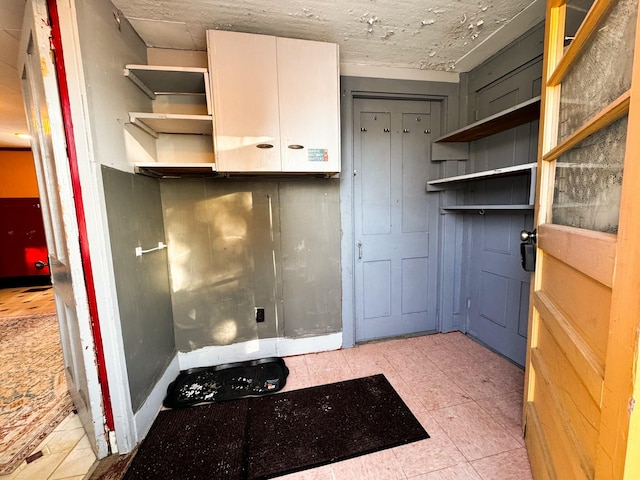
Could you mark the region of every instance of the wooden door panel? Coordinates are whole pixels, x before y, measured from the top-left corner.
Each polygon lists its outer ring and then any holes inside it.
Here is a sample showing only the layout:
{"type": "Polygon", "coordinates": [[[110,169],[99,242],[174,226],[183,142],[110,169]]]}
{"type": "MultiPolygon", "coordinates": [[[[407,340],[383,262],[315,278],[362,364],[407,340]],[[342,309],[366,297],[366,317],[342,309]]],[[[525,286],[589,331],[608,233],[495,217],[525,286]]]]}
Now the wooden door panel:
{"type": "MultiPolygon", "coordinates": [[[[603,387],[604,364],[593,352],[572,327],[570,323],[563,314],[543,292],[536,292],[533,297],[534,313],[536,319],[535,327],[538,332],[542,324],[551,333],[563,350],[563,353],[575,371],[579,373],[581,380],[588,390],[593,400],[600,405],[603,387]]],[[[531,345],[532,349],[537,347],[537,342],[535,347],[531,345]]]]}
{"type": "Polygon", "coordinates": [[[546,293],[551,301],[562,311],[573,328],[598,356],[603,363],[606,355],[609,315],[611,300],[611,290],[605,286],[549,255],[545,255],[544,261],[545,267],[541,273],[543,286],[541,290],[546,293]]]}
{"type": "MultiPolygon", "coordinates": [[[[526,405],[528,422],[526,426],[527,451],[531,466],[533,476],[535,480],[553,480],[557,478],[549,452],[544,441],[543,430],[537,411],[536,404],[532,402],[528,405],[526,405]]],[[[533,384],[535,372],[531,371],[529,373],[530,380],[533,384]]]]}
{"type": "Polygon", "coordinates": [[[525,437],[535,479],[639,479],[638,444],[628,442],[634,435],[632,419],[634,414],[633,373],[638,367],[638,344],[640,328],[638,294],[640,259],[632,239],[640,229],[636,206],[640,200],[637,135],[640,118],[636,98],[640,97],[639,41],[637,35],[637,0],[597,1],[583,5],[589,9],[569,48],[565,48],[567,3],[575,7],[576,1],[549,0],[547,4],[541,121],[535,221],[538,231],[536,271],[531,293],[530,324],[524,408],[525,437]]]}
{"type": "MultiPolygon", "coordinates": [[[[568,428],[570,419],[564,410],[559,407],[562,401],[555,395],[556,390],[554,385],[547,382],[549,375],[546,365],[541,359],[541,355],[537,352],[532,355],[530,367],[535,371],[535,380],[533,384],[535,395],[532,399],[532,403],[535,404],[539,424],[541,429],[540,434],[544,439],[543,444],[551,460],[554,471],[552,478],[563,479],[574,479],[579,480],[593,478],[593,459],[589,459],[576,437],[572,429],[568,428]]],[[[538,479],[534,472],[534,478],[538,479]]]]}
{"type": "MultiPolygon", "coordinates": [[[[594,399],[582,380],[580,373],[574,368],[567,358],[563,350],[543,320],[540,322],[536,355],[536,362],[546,369],[546,382],[558,387],[554,390],[557,398],[557,407],[561,410],[556,416],[569,418],[578,444],[582,446],[589,458],[595,458],[598,435],[600,412],[599,406],[600,398],[594,399]]],[[[581,370],[581,365],[577,364],[578,370],[581,370]]]]}
{"type": "Polygon", "coordinates": [[[611,288],[614,269],[616,250],[616,236],[614,235],[551,224],[546,224],[538,226],[538,246],[547,253],[607,286],[611,288]]]}

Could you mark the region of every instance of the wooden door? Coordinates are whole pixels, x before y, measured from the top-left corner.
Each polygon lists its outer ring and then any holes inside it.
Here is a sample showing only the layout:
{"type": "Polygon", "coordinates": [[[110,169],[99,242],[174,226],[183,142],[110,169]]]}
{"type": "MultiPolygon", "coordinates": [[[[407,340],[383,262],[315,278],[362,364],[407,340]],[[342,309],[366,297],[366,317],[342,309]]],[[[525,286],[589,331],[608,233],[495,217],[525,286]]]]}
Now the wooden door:
{"type": "Polygon", "coordinates": [[[637,34],[637,0],[606,1],[549,0],[547,6],[536,211],[537,241],[537,263],[532,285],[523,423],[532,469],[535,479],[640,479],[639,411],[635,401],[640,311],[640,248],[637,237],[640,230],[640,109],[640,67],[637,34]],[[575,34],[564,30],[573,14],[582,10],[586,13],[575,34]]]}
{"type": "Polygon", "coordinates": [[[341,163],[340,152],[339,63],[337,44],[285,38],[277,38],[278,87],[279,91],[282,160],[282,170],[286,172],[339,172],[341,163]]]}
{"type": "Polygon", "coordinates": [[[32,141],[32,146],[42,207],[49,258],[49,265],[56,304],[68,388],[80,419],[86,431],[89,442],[100,458],[107,454],[107,436],[105,430],[105,414],[101,400],[102,392],[98,377],[98,370],[83,267],[80,249],[77,217],[73,195],[69,162],[66,149],[64,129],[56,76],[50,48],[51,29],[45,0],[31,0],[27,2],[18,63],[21,76],[22,89],[32,141]]]}
{"type": "Polygon", "coordinates": [[[214,138],[217,170],[221,172],[281,171],[277,65],[276,52],[276,38],[272,36],[213,30],[206,32],[209,57],[209,66],[214,108],[214,138]]]}
{"type": "Polygon", "coordinates": [[[437,330],[437,264],[439,201],[437,197],[427,195],[425,191],[426,182],[437,177],[438,166],[430,161],[430,130],[439,118],[439,102],[394,100],[356,99],[354,121],[354,183],[355,263],[356,342],[437,330]]]}

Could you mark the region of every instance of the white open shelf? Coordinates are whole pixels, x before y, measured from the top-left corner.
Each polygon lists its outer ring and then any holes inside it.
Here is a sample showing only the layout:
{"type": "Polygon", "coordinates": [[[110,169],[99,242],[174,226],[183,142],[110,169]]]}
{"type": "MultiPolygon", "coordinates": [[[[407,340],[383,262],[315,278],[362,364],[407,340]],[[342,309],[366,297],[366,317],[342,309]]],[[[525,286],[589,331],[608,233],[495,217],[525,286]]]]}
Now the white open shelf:
{"type": "Polygon", "coordinates": [[[535,195],[536,173],[537,163],[528,163],[526,164],[518,165],[485,171],[443,178],[436,180],[428,181],[426,187],[426,192],[436,192],[463,188],[468,182],[485,180],[520,175],[529,175],[529,204],[524,204],[508,205],[504,204],[496,205],[456,205],[444,206],[440,209],[442,213],[471,212],[478,212],[482,213],[486,211],[501,212],[530,211],[534,209],[535,195]]]}
{"type": "Polygon", "coordinates": [[[213,117],[209,115],[176,114],[164,113],[129,112],[130,121],[144,130],[148,133],[157,138],[160,133],[171,134],[189,134],[212,135],[212,125],[213,117]]]}
{"type": "Polygon", "coordinates": [[[529,163],[473,173],[449,177],[444,178],[427,182],[427,192],[447,190],[457,188],[457,186],[465,182],[510,176],[529,173],[533,175],[536,168],[536,163],[529,163]]]}
{"type": "Polygon", "coordinates": [[[208,72],[206,68],[171,66],[161,66],[130,64],[125,66],[124,74],[150,98],[155,99],[160,95],[186,95],[200,97],[199,103],[206,107],[206,115],[175,113],[129,112],[130,121],[156,138],[162,133],[169,134],[186,134],[213,135],[213,122],[212,111],[210,102],[208,72]]]}
{"type": "Polygon", "coordinates": [[[208,95],[208,72],[206,68],[170,66],[137,65],[131,64],[125,67],[124,74],[153,100],[156,95],[171,94],[208,95]]]}
{"type": "Polygon", "coordinates": [[[186,176],[217,176],[216,163],[184,163],[168,164],[162,163],[150,162],[148,163],[135,163],[134,168],[136,173],[158,178],[180,178],[186,176]]]}

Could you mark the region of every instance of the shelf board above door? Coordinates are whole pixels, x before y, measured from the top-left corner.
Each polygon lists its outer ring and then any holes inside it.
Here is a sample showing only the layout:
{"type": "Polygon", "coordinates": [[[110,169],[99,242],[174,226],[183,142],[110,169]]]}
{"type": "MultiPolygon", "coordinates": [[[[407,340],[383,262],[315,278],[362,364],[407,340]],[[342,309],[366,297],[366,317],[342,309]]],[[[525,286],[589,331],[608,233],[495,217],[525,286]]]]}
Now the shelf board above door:
{"type": "Polygon", "coordinates": [[[462,142],[469,142],[483,138],[538,119],[540,114],[540,96],[536,97],[464,127],[449,133],[435,140],[435,143],[462,142]]]}

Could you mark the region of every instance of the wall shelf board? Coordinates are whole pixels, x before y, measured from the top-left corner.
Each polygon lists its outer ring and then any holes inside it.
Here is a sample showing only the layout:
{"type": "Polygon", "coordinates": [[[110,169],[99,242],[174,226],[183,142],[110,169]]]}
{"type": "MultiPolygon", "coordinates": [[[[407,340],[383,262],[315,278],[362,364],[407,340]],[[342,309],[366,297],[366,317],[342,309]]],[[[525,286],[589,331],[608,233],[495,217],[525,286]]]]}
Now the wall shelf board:
{"type": "Polygon", "coordinates": [[[468,142],[480,139],[495,134],[531,121],[539,119],[540,111],[540,96],[534,98],[502,111],[488,117],[445,135],[435,140],[436,143],[453,142],[468,142]]]}
{"type": "Polygon", "coordinates": [[[469,142],[443,143],[437,143],[433,142],[431,145],[431,161],[435,162],[456,160],[461,161],[465,161],[469,159],[469,142]]]}
{"type": "Polygon", "coordinates": [[[427,182],[426,191],[433,192],[454,189],[463,187],[465,182],[475,181],[488,179],[527,174],[535,175],[536,163],[527,163],[508,167],[473,173],[449,177],[444,178],[427,182]]]}
{"type": "Polygon", "coordinates": [[[151,99],[155,99],[155,95],[170,94],[204,95],[207,94],[208,86],[208,73],[206,68],[169,66],[137,65],[131,64],[125,67],[124,74],[148,95],[151,99]]]}
{"type": "Polygon", "coordinates": [[[157,138],[160,133],[171,134],[189,134],[212,135],[213,131],[212,123],[214,118],[210,115],[197,115],[181,114],[159,113],[133,112],[129,112],[130,121],[144,130],[148,133],[157,138]]]}
{"type": "Polygon", "coordinates": [[[441,214],[450,213],[475,213],[484,214],[485,212],[500,213],[508,213],[532,211],[534,210],[534,205],[522,204],[514,204],[510,205],[469,205],[451,206],[441,207],[441,214]]]}
{"type": "Polygon", "coordinates": [[[134,169],[135,173],[141,174],[157,178],[181,178],[187,176],[217,176],[216,163],[182,163],[166,164],[154,162],[149,163],[138,163],[134,164],[134,169]]]}

